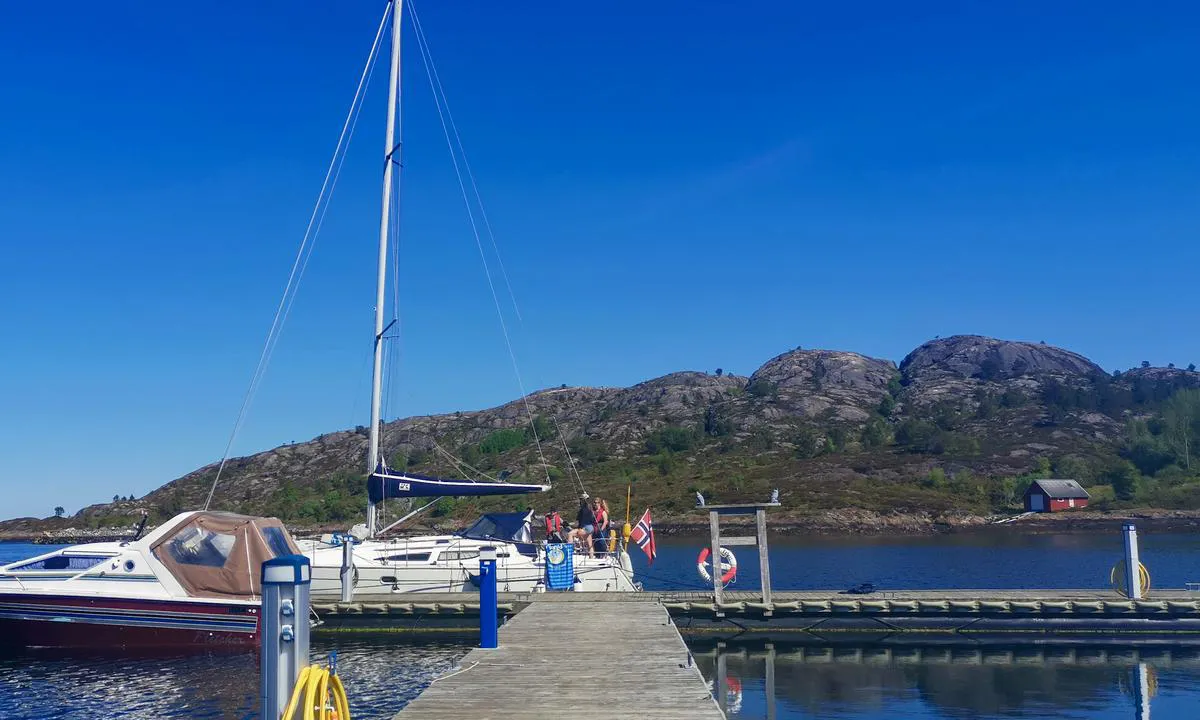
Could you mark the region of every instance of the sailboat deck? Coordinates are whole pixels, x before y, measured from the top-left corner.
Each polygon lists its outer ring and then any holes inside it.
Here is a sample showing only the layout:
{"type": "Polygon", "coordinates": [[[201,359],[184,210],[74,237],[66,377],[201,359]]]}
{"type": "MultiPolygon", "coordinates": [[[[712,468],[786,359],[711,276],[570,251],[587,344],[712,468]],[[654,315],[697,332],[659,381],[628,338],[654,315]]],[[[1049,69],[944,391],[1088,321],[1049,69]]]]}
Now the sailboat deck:
{"type": "Polygon", "coordinates": [[[663,720],[721,720],[723,716],[666,610],[651,599],[624,602],[534,602],[502,627],[498,649],[473,649],[455,669],[442,676],[399,713],[394,720],[435,720],[467,718],[499,720],[578,715],[594,719],[653,718],[663,720]],[[620,653],[603,652],[601,638],[619,643],[620,653]]]}

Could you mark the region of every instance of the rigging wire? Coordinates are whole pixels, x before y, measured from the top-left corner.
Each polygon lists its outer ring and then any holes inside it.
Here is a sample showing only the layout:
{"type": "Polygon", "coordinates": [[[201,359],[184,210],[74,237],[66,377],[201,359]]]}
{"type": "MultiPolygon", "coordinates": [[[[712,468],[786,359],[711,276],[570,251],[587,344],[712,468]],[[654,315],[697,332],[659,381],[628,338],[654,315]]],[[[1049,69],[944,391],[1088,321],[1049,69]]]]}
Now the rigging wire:
{"type": "Polygon", "coordinates": [[[539,459],[548,484],[552,484],[530,403],[521,375],[491,271],[480,235],[479,228],[463,176],[463,168],[448,125],[448,104],[439,83],[434,80],[433,59],[414,4],[410,2],[409,6],[418,45],[433,95],[435,104],[451,158],[475,243],[481,259],[506,346],[530,424],[532,434],[539,459]]]}
{"type": "Polygon", "coordinates": [[[460,473],[470,479],[471,472],[494,482],[499,482],[498,479],[473,466],[446,450],[439,444],[435,440],[431,440],[436,448],[455,468],[460,473]]]}
{"type": "MultiPolygon", "coordinates": [[[[449,104],[442,82],[415,9],[410,1],[410,10],[418,36],[418,40],[435,95],[435,100],[445,112],[444,130],[447,124],[453,137],[454,146],[451,150],[452,157],[457,153],[457,162],[461,162],[462,168],[469,182],[484,230],[488,238],[518,324],[523,325],[523,318],[499,249],[495,234],[487,214],[485,205],[449,104]]],[[[581,491],[586,492],[583,482],[556,415],[552,413],[551,417],[556,433],[567,459],[570,471],[581,491]]],[[[501,312],[497,300],[497,312],[501,312]]],[[[504,337],[508,343],[507,331],[504,337]]],[[[493,287],[493,298],[495,301],[495,292],[493,287]]]]}
{"type": "Polygon", "coordinates": [[[215,491],[228,461],[233,445],[246,417],[249,408],[265,374],[269,362],[295,300],[299,286],[321,229],[352,137],[361,111],[366,88],[373,70],[392,5],[388,3],[385,9],[348,112],[295,258],[252,377],[242,402],[204,506],[205,511],[210,507],[215,491]]]}

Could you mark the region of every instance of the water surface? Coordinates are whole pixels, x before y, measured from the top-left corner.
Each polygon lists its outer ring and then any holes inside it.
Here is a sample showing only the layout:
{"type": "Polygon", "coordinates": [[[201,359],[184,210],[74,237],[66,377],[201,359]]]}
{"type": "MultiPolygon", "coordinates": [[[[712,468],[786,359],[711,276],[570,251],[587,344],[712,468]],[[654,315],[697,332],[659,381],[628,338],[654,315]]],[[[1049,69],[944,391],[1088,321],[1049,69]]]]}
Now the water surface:
{"type": "MultiPolygon", "coordinates": [[[[927,648],[766,646],[760,643],[749,647],[693,645],[700,670],[724,699],[731,718],[882,720],[958,718],[1064,720],[1125,718],[1200,719],[1200,658],[1187,648],[1098,648],[927,648]],[[767,692],[768,663],[773,667],[773,694],[767,692]]],[[[1027,535],[1012,527],[1002,532],[924,537],[771,537],[773,585],[778,589],[836,589],[870,581],[882,588],[1102,588],[1122,550],[1120,534],[1027,535]]],[[[255,653],[135,656],[120,652],[98,655],[31,652],[0,659],[0,719],[15,720],[94,717],[163,719],[257,717],[258,657],[255,653]]],[[[355,719],[388,720],[439,674],[455,666],[473,642],[465,638],[423,638],[396,634],[377,636],[313,636],[314,662],[337,650],[355,719]]],[[[1143,534],[1142,555],[1158,588],[1200,580],[1200,534],[1143,534]]],[[[652,566],[635,550],[633,561],[648,589],[701,588],[694,561],[706,537],[661,537],[658,559],[652,566]]],[[[757,559],[751,548],[739,548],[738,590],[758,588],[757,559]]],[[[52,547],[0,542],[0,564],[46,552],[52,547]]],[[[563,708],[563,716],[588,717],[577,709],[563,708]]],[[[597,678],[597,696],[603,697],[603,682],[597,678]]],[[[601,639],[618,646],[621,638],[601,639]]],[[[571,651],[563,648],[565,668],[571,651]]],[[[562,678],[578,680],[569,670],[562,678]]]]}

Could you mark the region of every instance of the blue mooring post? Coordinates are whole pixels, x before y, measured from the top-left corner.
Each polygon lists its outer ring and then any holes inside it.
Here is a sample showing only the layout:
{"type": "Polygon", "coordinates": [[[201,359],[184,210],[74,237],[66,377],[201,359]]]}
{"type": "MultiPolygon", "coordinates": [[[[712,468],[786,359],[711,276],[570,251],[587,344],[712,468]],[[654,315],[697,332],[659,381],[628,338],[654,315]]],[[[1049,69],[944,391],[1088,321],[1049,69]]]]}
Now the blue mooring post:
{"type": "Polygon", "coordinates": [[[261,717],[265,720],[275,720],[281,717],[289,700],[299,673],[309,662],[309,620],[311,571],[308,558],[298,555],[276,557],[263,563],[261,570],[261,582],[263,598],[260,614],[261,662],[261,717]]]}
{"type": "Polygon", "coordinates": [[[498,648],[498,613],[496,559],[496,551],[494,547],[487,546],[480,548],[480,648],[498,648]]]}

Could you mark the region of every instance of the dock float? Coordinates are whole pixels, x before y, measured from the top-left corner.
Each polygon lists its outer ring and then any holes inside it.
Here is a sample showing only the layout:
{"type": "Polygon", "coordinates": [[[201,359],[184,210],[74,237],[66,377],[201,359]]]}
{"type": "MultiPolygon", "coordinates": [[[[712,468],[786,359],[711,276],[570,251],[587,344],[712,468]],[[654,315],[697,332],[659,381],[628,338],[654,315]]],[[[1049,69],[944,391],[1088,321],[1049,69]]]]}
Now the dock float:
{"type": "MultiPolygon", "coordinates": [[[[725,592],[720,603],[705,592],[579,593],[499,593],[499,610],[505,617],[520,617],[532,607],[584,605],[589,608],[651,604],[670,614],[684,635],[802,632],[827,634],[852,632],[985,634],[994,632],[1057,634],[1192,635],[1200,639],[1200,593],[1186,590],[1158,590],[1145,599],[1132,600],[1107,590],[896,590],[855,596],[826,591],[775,592],[771,603],[762,603],[758,592],[725,592]]],[[[312,606],[324,624],[318,631],[431,631],[474,626],[479,614],[478,595],[462,593],[363,595],[350,603],[314,601],[312,606]]]]}
{"type": "Polygon", "coordinates": [[[425,691],[397,714],[394,720],[438,720],[470,718],[478,720],[526,720],[531,717],[555,717],[576,715],[596,720],[642,718],[665,720],[723,720],[723,715],[666,610],[652,597],[636,597],[618,602],[532,602],[501,628],[498,649],[474,649],[463,658],[458,667],[435,680],[425,691]],[[620,647],[619,653],[601,648],[620,647]]]}

